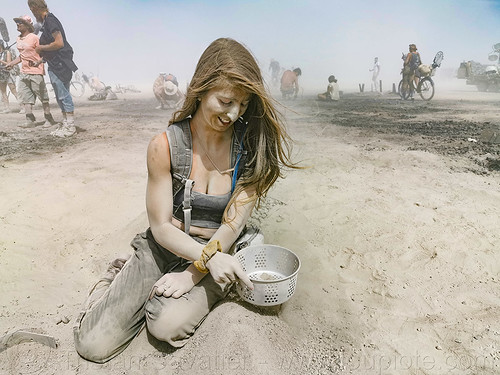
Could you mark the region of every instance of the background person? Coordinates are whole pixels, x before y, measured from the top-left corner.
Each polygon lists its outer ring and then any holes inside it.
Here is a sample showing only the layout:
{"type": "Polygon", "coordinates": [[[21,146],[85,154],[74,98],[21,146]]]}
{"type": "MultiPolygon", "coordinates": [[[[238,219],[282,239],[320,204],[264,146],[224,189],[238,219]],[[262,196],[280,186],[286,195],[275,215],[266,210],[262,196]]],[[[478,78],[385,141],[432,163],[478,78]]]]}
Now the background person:
{"type": "Polygon", "coordinates": [[[271,72],[271,82],[273,86],[277,86],[279,81],[279,74],[281,69],[280,64],[279,62],[272,58],[270,62],[269,69],[271,72]]]}
{"type": "Polygon", "coordinates": [[[75,342],[78,353],[87,360],[103,363],[122,352],[145,324],[150,334],[174,347],[183,347],[215,304],[226,296],[230,285],[237,280],[252,288],[252,284],[236,259],[227,253],[246,229],[246,224],[255,204],[266,194],[281,173],[282,166],[294,167],[290,160],[290,141],[279,113],[274,109],[272,99],[265,89],[262,74],[252,54],[241,44],[231,39],[221,38],[211,43],[201,56],[187,92],[187,97],[181,109],[174,114],[166,131],[154,137],[150,143],[147,155],[148,179],[146,197],[146,205],[150,228],[133,239],[134,255],[127,260],[118,259],[111,263],[107,273],[93,288],[75,328],[75,342]],[[187,202],[191,208],[183,210],[183,202],[187,202]]]}
{"type": "Polygon", "coordinates": [[[296,98],[299,90],[298,78],[301,74],[301,68],[296,68],[292,71],[287,69],[283,74],[281,80],[281,85],[280,90],[282,94],[283,99],[293,96],[293,98],[296,98]]]}
{"type": "Polygon", "coordinates": [[[4,105],[4,109],[1,113],[10,113],[9,101],[7,93],[7,86],[11,92],[18,101],[21,108],[19,109],[23,110],[24,108],[18,98],[16,87],[16,82],[19,71],[17,65],[9,71],[4,67],[9,63],[17,57],[10,49],[6,49],[6,45],[3,40],[0,39],[0,90],[2,97],[2,101],[4,105]]]}
{"type": "Polygon", "coordinates": [[[339,87],[337,81],[337,80],[334,75],[330,75],[328,79],[329,83],[327,87],[327,91],[321,94],[318,94],[318,99],[321,100],[332,101],[336,101],[340,99],[340,94],[339,87]]]}
{"type": "Polygon", "coordinates": [[[73,50],[66,38],[65,32],[61,23],[48,9],[45,0],[28,0],[29,7],[36,19],[42,26],[40,40],[40,45],[36,48],[36,52],[40,54],[47,63],[49,76],[55,93],[57,102],[62,112],[63,118],[63,124],[51,134],[60,137],[69,137],[76,133],[76,128],[74,124],[74,103],[69,88],[73,73],[78,69],[73,60],[73,50]]]}
{"type": "Polygon", "coordinates": [[[371,91],[375,91],[377,92],[380,90],[378,77],[380,72],[380,65],[377,57],[374,58],[374,63],[373,68],[368,71],[374,72],[372,74],[372,84],[371,91]]]}
{"type": "Polygon", "coordinates": [[[46,122],[37,122],[32,110],[37,97],[41,101],[45,118],[51,126],[57,123],[53,118],[50,112],[49,98],[44,78],[44,65],[38,63],[42,60],[36,51],[39,41],[38,36],[33,33],[34,29],[31,17],[26,15],[14,19],[20,34],[17,39],[17,46],[20,56],[4,66],[9,70],[21,62],[20,77],[18,87],[18,91],[26,112],[26,121],[21,127],[32,127],[44,124],[46,122]]]}
{"type": "Polygon", "coordinates": [[[153,85],[153,92],[156,98],[160,104],[156,109],[165,109],[165,107],[170,108],[177,108],[181,105],[184,98],[183,93],[179,90],[177,78],[172,74],[160,73],[156,79],[153,85]]]}
{"type": "Polygon", "coordinates": [[[406,56],[404,60],[403,75],[403,81],[406,86],[409,90],[410,94],[410,98],[413,100],[414,91],[412,81],[415,83],[415,88],[418,84],[418,78],[416,74],[418,67],[421,63],[420,55],[415,44],[409,44],[409,52],[406,56]]]}
{"type": "Polygon", "coordinates": [[[100,92],[105,90],[106,86],[99,78],[99,77],[95,75],[92,73],[90,73],[91,79],[90,77],[89,84],[89,85],[94,92],[100,92]]]}

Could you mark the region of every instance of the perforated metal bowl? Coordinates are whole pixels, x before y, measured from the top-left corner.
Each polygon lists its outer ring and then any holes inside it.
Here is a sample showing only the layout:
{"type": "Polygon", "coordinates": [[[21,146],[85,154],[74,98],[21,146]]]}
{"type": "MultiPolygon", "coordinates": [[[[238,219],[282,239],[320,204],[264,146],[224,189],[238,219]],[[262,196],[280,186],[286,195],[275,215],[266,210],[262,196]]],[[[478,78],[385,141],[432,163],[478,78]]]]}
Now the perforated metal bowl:
{"type": "Polygon", "coordinates": [[[247,247],[241,250],[234,255],[238,260],[244,270],[251,280],[255,290],[251,290],[239,281],[236,285],[237,292],[242,299],[252,304],[260,306],[270,306],[282,304],[286,301],[294,294],[297,281],[297,277],[300,267],[300,259],[291,251],[281,246],[263,244],[265,245],[255,245],[247,247]]]}

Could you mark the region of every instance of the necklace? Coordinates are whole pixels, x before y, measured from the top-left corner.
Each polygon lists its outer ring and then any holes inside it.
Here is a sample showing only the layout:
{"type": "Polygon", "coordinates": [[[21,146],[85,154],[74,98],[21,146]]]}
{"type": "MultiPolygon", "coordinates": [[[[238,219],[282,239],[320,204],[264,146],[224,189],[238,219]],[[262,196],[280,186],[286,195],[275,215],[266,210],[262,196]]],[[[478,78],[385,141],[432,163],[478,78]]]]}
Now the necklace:
{"type": "Polygon", "coordinates": [[[220,175],[228,174],[234,170],[234,168],[230,168],[222,171],[220,170],[212,159],[202,143],[201,138],[198,134],[194,125],[192,128],[198,139],[198,143],[199,143],[203,151],[213,166],[218,172],[220,175]]]}

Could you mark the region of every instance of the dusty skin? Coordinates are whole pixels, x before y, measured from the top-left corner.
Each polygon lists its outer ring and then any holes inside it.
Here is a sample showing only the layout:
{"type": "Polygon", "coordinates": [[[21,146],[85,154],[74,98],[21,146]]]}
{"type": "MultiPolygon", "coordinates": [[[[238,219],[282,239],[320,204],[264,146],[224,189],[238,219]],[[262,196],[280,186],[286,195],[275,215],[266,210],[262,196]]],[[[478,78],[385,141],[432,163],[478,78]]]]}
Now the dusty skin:
{"type": "Polygon", "coordinates": [[[283,109],[296,144],[295,159],[308,168],[289,172],[277,183],[251,220],[264,228],[266,242],[284,246],[299,254],[302,264],[295,296],[279,308],[256,308],[239,300],[237,295],[218,305],[184,348],[175,351],[142,332],[120,356],[103,366],[86,362],[74,352],[72,327],[89,289],[116,255],[131,252],[129,241],[148,226],[145,211],[146,147],[151,137],[164,129],[172,111],[154,110],[156,103],[152,95],[133,94],[121,95],[118,101],[77,102],[77,135],[68,139],[51,138],[49,129],[20,129],[23,116],[15,113],[0,116],[0,336],[21,328],[56,337],[59,343],[57,350],[31,341],[0,351],[0,374],[151,374],[301,374],[500,374],[499,282],[500,216],[500,145],[481,142],[481,134],[500,124],[500,94],[481,94],[472,90],[437,94],[431,102],[401,102],[395,95],[348,94],[339,103],[319,103],[306,94],[283,109]]]}

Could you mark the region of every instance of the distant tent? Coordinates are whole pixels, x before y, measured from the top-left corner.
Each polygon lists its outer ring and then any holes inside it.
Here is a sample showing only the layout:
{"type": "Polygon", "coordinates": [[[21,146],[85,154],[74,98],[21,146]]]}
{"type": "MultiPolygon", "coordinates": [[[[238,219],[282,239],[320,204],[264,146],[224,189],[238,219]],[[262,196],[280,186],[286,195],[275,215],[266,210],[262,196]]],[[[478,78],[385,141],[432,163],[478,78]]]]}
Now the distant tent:
{"type": "Polygon", "coordinates": [[[0,33],[2,37],[2,38],[5,42],[9,42],[10,40],[8,30],[5,22],[3,18],[0,17],[0,33]]]}

